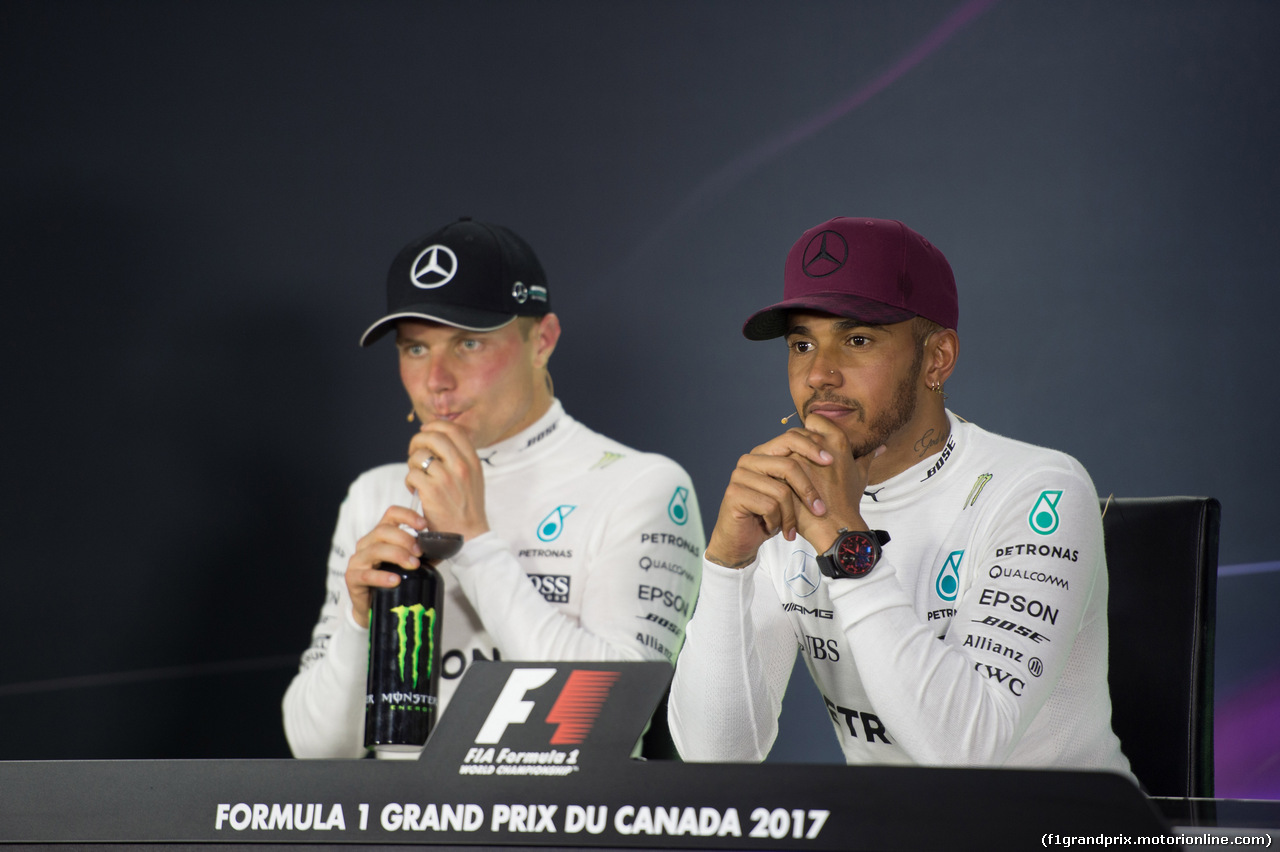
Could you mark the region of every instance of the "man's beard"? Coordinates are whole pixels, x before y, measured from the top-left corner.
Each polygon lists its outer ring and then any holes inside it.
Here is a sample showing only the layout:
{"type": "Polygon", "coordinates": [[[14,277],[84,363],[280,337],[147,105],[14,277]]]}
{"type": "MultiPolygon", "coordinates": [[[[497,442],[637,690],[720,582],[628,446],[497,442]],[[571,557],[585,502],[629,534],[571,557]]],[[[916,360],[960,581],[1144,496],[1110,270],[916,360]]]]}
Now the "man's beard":
{"type": "MultiPolygon", "coordinates": [[[[872,452],[909,423],[914,416],[917,405],[916,389],[923,362],[924,346],[919,346],[916,351],[915,357],[907,375],[900,381],[889,404],[868,426],[868,435],[861,444],[851,444],[851,453],[854,458],[859,458],[872,452]]],[[[865,418],[865,408],[858,402],[833,396],[821,399],[816,396],[805,405],[806,412],[817,401],[834,401],[856,410],[865,418]]]]}

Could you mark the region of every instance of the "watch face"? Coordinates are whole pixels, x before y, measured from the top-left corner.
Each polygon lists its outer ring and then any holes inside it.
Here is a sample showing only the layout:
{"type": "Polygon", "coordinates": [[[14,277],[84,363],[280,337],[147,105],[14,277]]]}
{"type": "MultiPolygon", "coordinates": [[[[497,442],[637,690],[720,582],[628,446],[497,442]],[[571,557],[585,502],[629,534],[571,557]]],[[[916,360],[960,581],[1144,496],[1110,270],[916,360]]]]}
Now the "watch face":
{"type": "Polygon", "coordinates": [[[847,576],[856,578],[864,576],[871,571],[877,561],[878,549],[876,541],[867,533],[857,531],[844,534],[839,541],[834,556],[834,561],[847,576]]]}

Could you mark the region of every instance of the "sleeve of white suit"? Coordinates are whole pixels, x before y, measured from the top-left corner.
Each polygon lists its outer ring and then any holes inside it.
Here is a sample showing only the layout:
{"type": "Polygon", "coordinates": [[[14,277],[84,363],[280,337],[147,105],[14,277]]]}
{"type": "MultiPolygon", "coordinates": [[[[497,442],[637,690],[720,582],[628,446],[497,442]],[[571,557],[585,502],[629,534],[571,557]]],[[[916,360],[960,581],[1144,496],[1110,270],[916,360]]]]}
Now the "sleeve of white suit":
{"type": "Polygon", "coordinates": [[[704,560],[702,591],[674,677],[668,705],[668,722],[674,743],[683,759],[690,762],[761,762],[768,753],[778,732],[777,720],[799,646],[768,578],[755,561],[744,569],[729,569],[704,560]]]}

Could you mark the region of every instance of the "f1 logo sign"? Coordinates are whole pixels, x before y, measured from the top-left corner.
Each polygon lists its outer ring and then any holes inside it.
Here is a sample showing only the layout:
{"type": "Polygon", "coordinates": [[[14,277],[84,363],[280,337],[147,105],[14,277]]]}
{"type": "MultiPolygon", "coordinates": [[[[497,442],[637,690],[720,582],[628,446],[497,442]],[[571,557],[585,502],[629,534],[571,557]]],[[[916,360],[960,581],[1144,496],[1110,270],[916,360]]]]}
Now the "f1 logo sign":
{"type": "MultiPolygon", "coordinates": [[[[547,715],[546,722],[558,726],[550,741],[551,745],[568,745],[581,744],[590,732],[613,685],[620,676],[619,672],[574,669],[570,674],[547,715]]],[[[474,743],[491,745],[499,742],[510,724],[526,724],[536,703],[525,698],[526,693],[547,684],[558,671],[553,668],[513,669],[477,735],[474,743]]]]}
{"type": "Polygon", "coordinates": [[[475,740],[476,744],[497,744],[509,724],[522,724],[526,722],[534,706],[534,701],[523,700],[526,692],[544,685],[556,674],[556,668],[530,668],[512,670],[507,682],[490,711],[475,740]]]}

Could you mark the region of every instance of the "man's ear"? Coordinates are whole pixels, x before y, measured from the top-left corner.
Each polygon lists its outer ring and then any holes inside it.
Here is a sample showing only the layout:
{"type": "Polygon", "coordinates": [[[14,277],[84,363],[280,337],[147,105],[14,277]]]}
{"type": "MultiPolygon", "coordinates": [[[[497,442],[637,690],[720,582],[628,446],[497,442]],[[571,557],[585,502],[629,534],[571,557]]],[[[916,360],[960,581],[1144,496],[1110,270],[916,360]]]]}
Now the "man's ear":
{"type": "Polygon", "coordinates": [[[548,313],[539,319],[532,331],[532,335],[534,342],[534,363],[536,367],[545,368],[558,342],[561,332],[561,328],[558,316],[554,313],[548,313]]]}
{"type": "Polygon", "coordinates": [[[959,341],[955,329],[942,329],[933,333],[927,341],[924,362],[924,378],[928,386],[942,386],[949,378],[955,368],[958,357],[959,341]]]}

